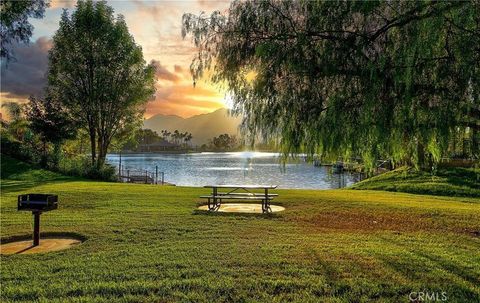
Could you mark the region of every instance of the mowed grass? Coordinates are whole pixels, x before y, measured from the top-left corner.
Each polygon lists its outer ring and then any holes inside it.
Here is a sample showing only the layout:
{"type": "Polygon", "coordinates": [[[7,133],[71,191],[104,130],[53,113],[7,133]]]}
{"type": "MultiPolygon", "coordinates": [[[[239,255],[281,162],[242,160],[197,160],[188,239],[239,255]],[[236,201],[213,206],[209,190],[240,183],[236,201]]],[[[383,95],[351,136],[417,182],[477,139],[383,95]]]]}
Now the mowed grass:
{"type": "Polygon", "coordinates": [[[417,194],[425,194],[449,196],[454,196],[475,197],[480,198],[480,168],[441,168],[434,174],[422,171],[418,171],[413,168],[407,167],[401,167],[401,168],[367,179],[352,186],[353,189],[381,190],[399,192],[405,192],[417,194]]]}
{"type": "Polygon", "coordinates": [[[51,180],[28,181],[29,175],[37,172],[27,169],[17,180],[3,179],[1,201],[1,241],[31,234],[32,214],[16,211],[16,195],[28,192],[54,193],[59,195],[59,209],[42,215],[42,233],[72,233],[86,238],[85,242],[71,249],[47,254],[2,256],[0,302],[26,301],[59,302],[374,302],[408,302],[408,294],[413,291],[446,292],[449,302],[480,302],[480,198],[427,196],[377,191],[334,190],[328,191],[298,190],[276,190],[279,196],[274,203],[286,207],[287,211],[272,215],[220,215],[195,211],[200,196],[209,190],[196,188],[106,183],[56,177],[51,180]]]}

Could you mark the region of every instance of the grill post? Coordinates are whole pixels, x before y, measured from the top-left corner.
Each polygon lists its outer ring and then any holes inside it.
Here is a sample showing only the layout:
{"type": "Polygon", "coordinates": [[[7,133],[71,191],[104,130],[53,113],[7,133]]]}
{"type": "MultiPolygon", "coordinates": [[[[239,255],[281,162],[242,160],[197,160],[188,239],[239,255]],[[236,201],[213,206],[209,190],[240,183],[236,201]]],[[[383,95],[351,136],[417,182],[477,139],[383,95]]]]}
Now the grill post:
{"type": "Polygon", "coordinates": [[[33,211],[32,213],[34,216],[34,223],[33,242],[33,246],[37,246],[39,245],[40,237],[40,216],[41,212],[39,211],[33,211]]]}

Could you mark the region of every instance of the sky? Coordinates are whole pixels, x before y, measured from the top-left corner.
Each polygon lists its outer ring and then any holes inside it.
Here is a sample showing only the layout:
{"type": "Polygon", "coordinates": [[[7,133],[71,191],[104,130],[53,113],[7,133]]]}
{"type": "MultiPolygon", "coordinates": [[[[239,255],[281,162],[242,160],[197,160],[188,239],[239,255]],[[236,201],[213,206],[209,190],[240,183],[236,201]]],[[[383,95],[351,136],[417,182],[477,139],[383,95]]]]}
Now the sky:
{"type": "MultiPolygon", "coordinates": [[[[230,1],[194,0],[168,1],[111,0],[106,2],[114,8],[115,14],[121,14],[125,17],[129,30],[136,42],[142,47],[145,60],[157,67],[156,99],[148,103],[146,108],[145,119],[157,114],[174,115],[185,117],[211,112],[223,107],[229,107],[229,99],[221,88],[215,86],[206,79],[199,81],[194,88],[193,83],[189,70],[190,63],[195,53],[195,49],[190,37],[181,38],[181,20],[183,13],[189,13],[198,14],[202,12],[209,14],[216,10],[224,12],[229,8],[230,1]]],[[[14,48],[16,60],[7,64],[2,64],[1,73],[1,89],[0,93],[2,103],[10,101],[23,102],[27,100],[30,95],[40,95],[46,82],[46,72],[48,64],[47,54],[52,44],[52,38],[58,28],[59,21],[63,9],[74,10],[76,2],[68,0],[53,0],[43,19],[31,19],[34,30],[30,45],[19,45],[14,48]]]]}

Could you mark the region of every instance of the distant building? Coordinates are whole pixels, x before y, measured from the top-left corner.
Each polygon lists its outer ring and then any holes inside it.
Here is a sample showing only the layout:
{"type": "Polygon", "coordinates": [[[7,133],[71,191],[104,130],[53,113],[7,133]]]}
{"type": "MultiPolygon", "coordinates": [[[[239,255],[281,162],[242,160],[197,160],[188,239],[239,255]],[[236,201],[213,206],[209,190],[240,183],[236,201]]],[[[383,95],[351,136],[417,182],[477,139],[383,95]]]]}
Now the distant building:
{"type": "Polygon", "coordinates": [[[138,151],[141,152],[156,152],[170,150],[175,150],[179,148],[179,146],[175,144],[165,141],[167,140],[162,140],[162,141],[154,143],[148,144],[140,144],[138,147],[138,151]]]}

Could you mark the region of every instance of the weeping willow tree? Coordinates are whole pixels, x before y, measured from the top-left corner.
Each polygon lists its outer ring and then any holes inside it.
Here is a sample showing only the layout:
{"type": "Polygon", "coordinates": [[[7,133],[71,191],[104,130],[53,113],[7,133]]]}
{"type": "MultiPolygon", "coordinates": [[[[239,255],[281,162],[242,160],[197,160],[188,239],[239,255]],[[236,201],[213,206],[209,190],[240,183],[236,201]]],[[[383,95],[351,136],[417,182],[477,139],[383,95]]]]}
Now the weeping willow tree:
{"type": "Polygon", "coordinates": [[[460,133],[466,134],[472,141],[470,155],[477,157],[480,126],[480,2],[380,1],[234,1],[226,13],[215,12],[210,15],[184,14],[182,20],[182,36],[191,36],[198,51],[190,67],[194,81],[208,73],[213,81],[224,85],[233,97],[234,112],[243,114],[242,129],[253,137],[277,138],[285,154],[290,155],[300,152],[332,159],[340,157],[361,157],[368,167],[373,167],[377,159],[388,158],[397,163],[426,167],[446,156],[452,140],[460,133]]]}

